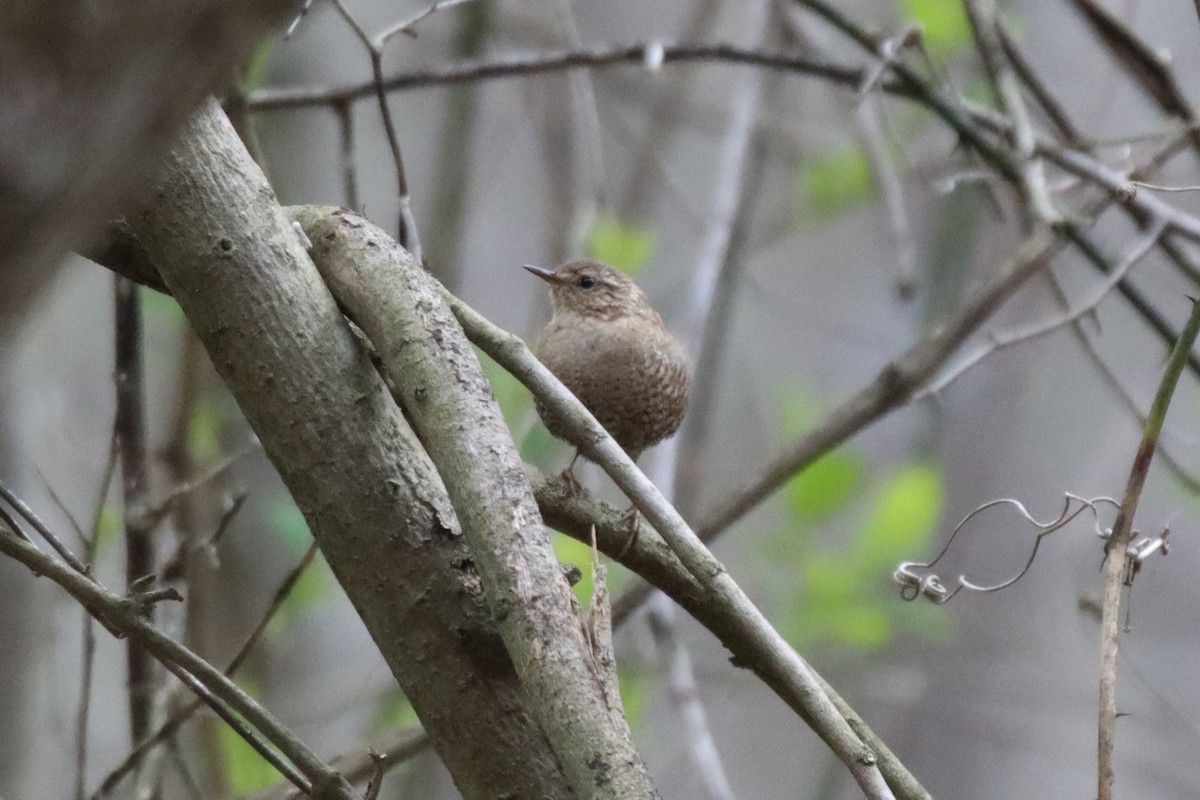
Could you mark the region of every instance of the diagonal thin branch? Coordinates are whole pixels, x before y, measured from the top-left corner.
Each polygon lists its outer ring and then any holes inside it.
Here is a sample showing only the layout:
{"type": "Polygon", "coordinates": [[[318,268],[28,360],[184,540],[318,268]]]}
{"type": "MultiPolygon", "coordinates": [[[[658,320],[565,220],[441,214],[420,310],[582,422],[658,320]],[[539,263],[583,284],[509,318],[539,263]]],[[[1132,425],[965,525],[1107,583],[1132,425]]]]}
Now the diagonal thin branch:
{"type": "MultiPolygon", "coordinates": [[[[147,753],[170,739],[202,705],[201,700],[194,700],[177,711],[154,732],[139,742],[113,770],[105,777],[97,791],[92,795],[92,800],[98,800],[111,792],[127,774],[133,770],[147,753]]],[[[274,593],[272,600],[254,628],[246,637],[236,653],[224,670],[224,674],[229,677],[233,676],[260,640],[263,634],[294,589],[300,578],[312,563],[317,552],[315,541],[309,547],[296,565],[290,570],[274,593]]]]}
{"type": "Polygon", "coordinates": [[[1114,267],[1111,273],[1081,302],[1048,319],[1011,331],[992,335],[989,342],[982,346],[940,377],[930,382],[912,398],[915,402],[938,394],[988,357],[1003,349],[1041,337],[1074,323],[1094,311],[1124,277],[1128,271],[1156,245],[1166,228],[1166,223],[1160,219],[1151,229],[1133,244],[1114,267]]]}
{"type": "Polygon", "coordinates": [[[319,787],[337,800],[353,800],[356,796],[351,787],[268,711],[221,673],[194,653],[161,632],[144,617],[138,604],[113,593],[49,555],[18,538],[0,534],[0,551],[29,567],[35,573],[49,578],[64,589],[99,618],[101,616],[119,630],[144,647],[163,664],[185,671],[201,683],[222,703],[235,711],[256,728],[297,767],[310,787],[319,787]]]}

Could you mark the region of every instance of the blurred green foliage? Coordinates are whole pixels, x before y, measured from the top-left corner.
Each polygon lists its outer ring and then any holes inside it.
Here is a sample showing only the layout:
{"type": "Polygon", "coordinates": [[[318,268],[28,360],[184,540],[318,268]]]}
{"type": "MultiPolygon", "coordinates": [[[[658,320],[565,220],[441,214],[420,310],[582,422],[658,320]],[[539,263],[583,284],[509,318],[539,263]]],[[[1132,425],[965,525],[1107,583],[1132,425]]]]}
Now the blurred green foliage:
{"type": "Polygon", "coordinates": [[[861,148],[840,145],[813,155],[805,160],[801,169],[800,184],[806,217],[822,220],[875,198],[875,184],[866,154],[861,148]]]}
{"type": "MultiPolygon", "coordinates": [[[[590,607],[593,589],[593,556],[590,544],[586,544],[562,533],[554,532],[552,541],[555,553],[560,563],[574,565],[582,572],[582,578],[573,588],[574,595],[585,611],[590,607]]],[[[631,573],[619,564],[604,557],[607,574],[606,583],[610,598],[619,592],[629,581],[631,573]]]]}
{"type": "Polygon", "coordinates": [[[193,462],[200,463],[214,462],[221,458],[223,451],[221,440],[221,435],[225,428],[228,416],[226,412],[227,398],[207,391],[196,398],[191,416],[188,420],[187,441],[188,451],[193,462]]]}
{"type": "Polygon", "coordinates": [[[956,0],[900,0],[898,10],[902,17],[921,24],[925,43],[932,49],[937,50],[954,49],[971,43],[972,35],[969,23],[961,3],[956,0]]]}
{"type": "MultiPolygon", "coordinates": [[[[829,646],[871,651],[886,647],[899,633],[915,631],[926,637],[939,637],[949,631],[950,618],[929,606],[903,602],[890,577],[899,562],[916,558],[926,551],[935,535],[943,506],[943,477],[938,467],[921,461],[881,467],[844,448],[820,458],[788,482],[783,492],[788,522],[767,540],[761,556],[770,563],[776,611],[773,617],[781,632],[800,650],[829,646]],[[824,531],[837,531],[838,541],[824,531]]],[[[815,419],[814,404],[798,391],[785,404],[780,426],[792,435],[808,420],[815,419]]]]}
{"type": "MultiPolygon", "coordinates": [[[[335,581],[323,556],[318,552],[312,563],[301,575],[289,595],[268,626],[267,635],[273,638],[283,635],[289,630],[296,620],[333,596],[335,581]]],[[[281,493],[273,499],[268,509],[267,516],[271,528],[285,543],[297,562],[313,541],[305,519],[288,494],[281,493]]]]}
{"type": "Polygon", "coordinates": [[[404,693],[396,689],[385,692],[374,705],[375,711],[372,722],[376,730],[396,730],[419,724],[419,719],[411,703],[404,693]]]}
{"type": "Polygon", "coordinates": [[[274,36],[263,37],[258,44],[252,54],[250,59],[243,67],[238,78],[238,84],[241,91],[246,94],[263,85],[267,76],[267,68],[273,55],[278,37],[274,36]]]}
{"type": "Polygon", "coordinates": [[[588,236],[587,249],[589,257],[609,264],[633,276],[637,275],[647,265],[654,250],[655,234],[651,228],[632,221],[622,220],[612,214],[602,213],[597,215],[588,236]]]}
{"type": "Polygon", "coordinates": [[[123,530],[123,514],[120,507],[106,502],[100,509],[97,530],[96,553],[106,549],[110,543],[116,541],[123,530]]]}
{"type": "Polygon", "coordinates": [[[144,286],[138,286],[139,299],[146,317],[158,317],[165,321],[177,324],[181,327],[186,324],[186,320],[178,304],[173,297],[148,288],[144,286]]]}
{"type": "Polygon", "coordinates": [[[626,718],[630,726],[636,730],[643,716],[648,699],[655,687],[645,669],[636,669],[624,668],[618,663],[619,692],[626,718]]]}
{"type": "Polygon", "coordinates": [[[835,451],[825,455],[790,481],[785,488],[784,495],[789,508],[795,519],[809,523],[821,522],[844,508],[850,497],[863,481],[865,465],[861,459],[846,453],[835,451]]]}

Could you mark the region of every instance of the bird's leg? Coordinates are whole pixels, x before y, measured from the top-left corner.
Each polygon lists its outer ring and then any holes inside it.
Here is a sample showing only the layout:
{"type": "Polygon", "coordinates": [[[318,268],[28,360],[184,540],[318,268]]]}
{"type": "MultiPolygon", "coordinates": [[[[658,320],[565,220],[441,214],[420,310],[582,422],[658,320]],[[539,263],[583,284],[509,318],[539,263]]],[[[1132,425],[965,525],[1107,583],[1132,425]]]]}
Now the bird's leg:
{"type": "Polygon", "coordinates": [[[581,454],[579,449],[577,449],[568,467],[561,473],[561,477],[566,483],[570,494],[577,495],[582,492],[582,487],[580,483],[573,473],[573,468],[581,454]]]}
{"type": "Polygon", "coordinates": [[[629,536],[616,557],[616,561],[621,561],[633,548],[637,542],[640,530],[640,514],[635,504],[631,505],[621,520],[621,525],[629,529],[629,536]]]}

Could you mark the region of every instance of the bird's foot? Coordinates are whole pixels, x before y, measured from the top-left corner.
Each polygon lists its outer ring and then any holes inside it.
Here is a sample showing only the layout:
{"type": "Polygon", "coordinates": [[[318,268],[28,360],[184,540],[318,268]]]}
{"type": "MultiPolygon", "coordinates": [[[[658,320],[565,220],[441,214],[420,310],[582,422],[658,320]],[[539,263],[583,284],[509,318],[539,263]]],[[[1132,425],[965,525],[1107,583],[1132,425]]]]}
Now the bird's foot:
{"type": "Polygon", "coordinates": [[[581,494],[583,490],[582,485],[574,475],[572,467],[569,466],[561,472],[560,478],[566,485],[569,494],[573,496],[581,494]]]}

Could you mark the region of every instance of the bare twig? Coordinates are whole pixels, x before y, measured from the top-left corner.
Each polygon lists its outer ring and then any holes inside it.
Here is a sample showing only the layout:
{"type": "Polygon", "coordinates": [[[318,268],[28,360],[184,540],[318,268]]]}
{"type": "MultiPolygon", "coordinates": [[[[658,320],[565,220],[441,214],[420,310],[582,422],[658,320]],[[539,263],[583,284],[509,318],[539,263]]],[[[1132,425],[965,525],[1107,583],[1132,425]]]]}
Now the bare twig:
{"type": "MultiPolygon", "coordinates": [[[[469,218],[476,167],[474,152],[478,145],[480,94],[478,86],[465,85],[446,93],[437,143],[436,166],[432,174],[438,176],[429,190],[431,197],[429,205],[432,210],[426,241],[428,267],[446,287],[455,292],[464,267],[460,254],[464,245],[464,224],[469,218]]],[[[453,54],[456,59],[475,59],[485,52],[492,23],[494,3],[481,2],[471,5],[461,16],[454,39],[453,54]]]]}
{"type": "Polygon", "coordinates": [[[339,132],[339,161],[342,178],[343,194],[346,207],[361,210],[358,188],[358,184],[354,145],[354,119],[353,104],[348,101],[343,101],[332,104],[338,120],[339,132]]]}
{"type": "MultiPolygon", "coordinates": [[[[783,53],[771,53],[724,44],[666,44],[659,41],[620,47],[602,47],[513,58],[491,62],[456,64],[409,72],[384,78],[381,85],[386,93],[556,72],[583,67],[598,68],[623,65],[645,66],[649,54],[660,64],[706,62],[753,66],[822,77],[848,87],[858,87],[867,70],[783,53]]],[[[333,102],[362,99],[378,92],[374,80],[338,86],[310,86],[263,88],[251,93],[248,102],[250,108],[263,111],[327,105],[333,102]]],[[[910,94],[895,81],[885,80],[879,86],[883,91],[910,94]]]]}
{"type": "Polygon", "coordinates": [[[812,670],[778,635],[710,554],[695,545],[695,535],[670,505],[592,418],[590,414],[532,355],[520,340],[497,330],[457,300],[449,300],[471,339],[547,403],[555,403],[560,411],[568,409],[574,421],[586,423],[574,432],[577,442],[586,442],[588,456],[604,468],[661,534],[703,589],[728,610],[730,622],[761,643],[759,657],[775,662],[770,671],[788,687],[780,692],[805,718],[848,767],[869,797],[889,797],[888,787],[872,775],[877,772],[877,758],[846,727],[840,712],[830,703],[824,690],[814,690],[812,670]]]}
{"type": "Polygon", "coordinates": [[[1130,180],[1128,184],[1140,188],[1167,193],[1182,193],[1200,191],[1200,185],[1180,186],[1171,186],[1159,185],[1143,181],[1130,180]]]}
{"type": "MultiPolygon", "coordinates": [[[[740,268],[731,249],[735,234],[747,203],[747,172],[751,163],[758,113],[764,90],[765,74],[756,72],[744,75],[732,90],[727,130],[718,150],[711,193],[713,206],[696,255],[691,285],[679,328],[694,360],[703,356],[702,347],[722,334],[710,325],[727,323],[728,315],[713,316],[720,288],[730,289],[728,275],[740,268]]],[[[683,725],[691,758],[696,766],[708,796],[718,800],[734,796],[708,723],[708,716],[697,690],[690,657],[675,636],[674,604],[663,594],[657,593],[651,603],[651,628],[668,667],[669,688],[683,725]]],[[[687,429],[701,429],[709,422],[694,411],[685,421],[685,432],[660,446],[650,474],[668,501],[675,501],[686,468],[680,454],[685,441],[695,443],[687,429]]],[[[761,0],[743,7],[750,18],[746,24],[758,41],[766,41],[771,34],[772,2],[761,0]]],[[[708,383],[699,390],[711,392],[712,369],[696,379],[708,383]]],[[[688,476],[693,482],[700,477],[694,474],[688,476]]]]}
{"type": "Polygon", "coordinates": [[[1015,330],[991,335],[988,342],[966,357],[957,365],[929,384],[913,397],[915,402],[937,394],[987,358],[1003,349],[1046,335],[1074,323],[1094,311],[1124,277],[1130,268],[1139,261],[1156,245],[1166,226],[1160,219],[1147,233],[1138,239],[1121,258],[1107,277],[1081,302],[1073,308],[1069,308],[1047,320],[1015,330]]]}
{"type": "Polygon", "coordinates": [[[390,39],[399,34],[403,34],[416,37],[415,26],[420,22],[442,9],[465,4],[473,0],[437,0],[415,16],[385,29],[375,37],[373,44],[381,49],[390,39]]]}
{"type": "Polygon", "coordinates": [[[715,742],[704,705],[701,701],[690,655],[678,638],[674,603],[665,595],[658,592],[651,601],[648,615],[649,625],[660,653],[667,678],[670,698],[682,720],[682,728],[692,760],[698,771],[710,800],[733,800],[736,796],[727,778],[720,753],[715,742]]]}
{"type": "MultiPolygon", "coordinates": [[[[685,118],[683,113],[692,94],[697,71],[680,69],[667,80],[657,81],[647,87],[648,93],[645,105],[649,116],[645,127],[646,134],[637,138],[636,148],[625,189],[619,201],[620,212],[633,220],[647,217],[651,208],[650,203],[660,185],[653,178],[657,170],[662,172],[662,153],[670,151],[685,118]]],[[[721,5],[717,0],[703,0],[692,4],[682,37],[682,41],[695,41],[705,39],[716,21],[721,5]]]]}
{"type": "Polygon", "coordinates": [[[261,733],[298,768],[309,788],[319,787],[332,798],[351,800],[356,796],[348,784],[264,708],[217,670],[185,647],[159,631],[145,616],[138,605],[112,592],[16,537],[0,535],[0,550],[40,575],[47,576],[83,604],[150,651],[159,661],[178,673],[185,673],[208,689],[212,696],[236,712],[261,733]]]}
{"type": "Polygon", "coordinates": [[[1034,152],[1034,136],[1031,124],[1015,74],[1004,54],[997,23],[995,0],[965,0],[964,5],[971,23],[977,46],[993,84],[1000,107],[1012,121],[1013,144],[1021,172],[1021,186],[1031,212],[1043,223],[1055,223],[1061,218],[1052,201],[1047,188],[1043,165],[1034,152]]]}
{"type": "Polygon", "coordinates": [[[168,744],[167,753],[184,787],[190,800],[204,800],[204,795],[196,779],[181,752],[179,742],[173,741],[168,744]]]}
{"type": "Polygon", "coordinates": [[[75,732],[76,736],[75,749],[75,785],[74,794],[75,800],[84,800],[86,793],[86,778],[88,745],[87,738],[95,655],[95,635],[92,617],[85,613],[83,620],[80,674],[80,697],[76,715],[75,732]]]}
{"type": "Polygon", "coordinates": [[[303,20],[311,10],[314,0],[304,0],[303,4],[285,30],[284,37],[286,39],[290,38],[303,20]]]}
{"type": "MultiPolygon", "coordinates": [[[[0,480],[0,496],[55,550],[63,560],[79,573],[90,576],[90,566],[81,561],[47,524],[17,495],[0,480]]],[[[31,541],[5,512],[2,517],[13,529],[13,533],[32,545],[31,541]]]]}
{"type": "Polygon", "coordinates": [[[1108,192],[1112,198],[1147,216],[1161,218],[1169,225],[1171,231],[1195,242],[1200,242],[1200,218],[1167,203],[1149,193],[1129,192],[1130,175],[1114,169],[1080,151],[1057,147],[1044,142],[1039,144],[1039,151],[1044,153],[1047,158],[1069,172],[1085,178],[1108,192]]]}
{"type": "MultiPolygon", "coordinates": [[[[87,739],[94,669],[95,633],[92,615],[85,610],[82,616],[83,623],[80,674],[80,698],[76,716],[75,800],[84,800],[86,793],[86,781],[88,745],[87,739]]],[[[90,526],[90,533],[84,536],[85,556],[88,563],[92,563],[99,545],[99,531],[104,507],[115,472],[118,455],[115,432],[110,436],[107,460],[100,480],[90,526]]]]}
{"type": "MultiPolygon", "coordinates": [[[[1101,378],[1136,422],[1140,428],[1145,427],[1146,415],[1140,408],[1132,393],[1105,360],[1080,322],[1076,321],[1070,325],[1076,339],[1099,374],[1101,378]]],[[[1200,494],[1200,478],[1187,469],[1183,464],[1166,446],[1166,442],[1159,440],[1158,455],[1162,462],[1174,475],[1177,480],[1189,491],[1200,494]]],[[[1066,306],[1065,296],[1055,280],[1051,283],[1060,305],[1066,306]]]]}
{"type": "MultiPolygon", "coordinates": [[[[568,254],[572,257],[583,254],[588,234],[594,226],[598,209],[606,205],[605,172],[599,111],[594,84],[589,70],[576,69],[568,73],[569,98],[571,106],[571,129],[572,155],[570,162],[574,192],[568,238],[568,254]]],[[[557,21],[567,43],[572,50],[578,49],[582,43],[570,0],[555,0],[553,5],[557,21]]]]}
{"type": "Polygon", "coordinates": [[[171,661],[164,661],[163,665],[193,693],[203,704],[207,706],[270,765],[285,778],[302,791],[313,793],[313,785],[307,776],[280,757],[263,738],[254,729],[235,714],[203,683],[181,666],[171,661]]]}
{"type": "MultiPolygon", "coordinates": [[[[418,227],[412,212],[410,194],[398,136],[385,89],[382,68],[383,48],[388,38],[404,28],[396,28],[373,41],[340,0],[330,0],[367,50],[370,58],[373,77],[372,87],[377,99],[396,174],[399,210],[399,229],[398,238],[421,264],[422,252],[418,227]]],[[[406,23],[411,27],[417,20],[406,23]]],[[[433,10],[438,6],[435,2],[433,10]]]]}
{"type": "MultiPolygon", "coordinates": [[[[854,733],[817,682],[808,664],[784,641],[673,508],[587,410],[534,356],[520,339],[496,328],[440,287],[434,287],[456,316],[469,338],[564,417],[572,438],[589,458],[602,466],[659,532],[702,586],[728,608],[731,623],[762,644],[763,657],[775,662],[775,672],[789,684],[785,694],[799,703],[797,709],[836,753],[870,798],[892,796],[879,771],[877,757],[854,733]]],[[[390,246],[369,222],[340,210],[313,209],[304,219],[305,227],[320,232],[311,238],[333,248],[335,239],[357,240],[368,235],[375,245],[351,247],[355,259],[346,259],[346,269],[366,269],[384,276],[397,271],[395,265],[368,267],[361,263],[388,253],[390,246]]],[[[370,303],[346,296],[343,280],[336,277],[337,265],[321,262],[330,255],[314,250],[314,258],[344,305],[356,318],[363,314],[387,316],[387,309],[379,307],[377,298],[411,295],[414,289],[370,292],[370,303]]],[[[411,348],[396,348],[387,344],[396,336],[405,337],[404,330],[395,328],[395,310],[386,334],[374,321],[362,320],[369,335],[382,337],[377,346],[381,352],[396,352],[412,358],[411,348]]],[[[428,396],[416,407],[423,415],[438,404],[428,396]]],[[[459,380],[448,376],[441,381],[431,381],[428,386],[454,384],[459,380]]],[[[402,302],[418,302],[410,297],[402,302]]]]}
{"type": "Polygon", "coordinates": [[[996,32],[1005,56],[1020,80],[1028,89],[1046,116],[1063,139],[1072,146],[1078,146],[1082,138],[1062,105],[1054,95],[1050,88],[1040,77],[1002,21],[996,17],[995,22],[996,32]]]}
{"type": "MultiPolygon", "coordinates": [[[[143,757],[154,748],[169,740],[179,729],[202,705],[201,701],[194,700],[177,711],[152,734],[137,744],[116,768],[107,775],[91,800],[98,800],[110,793],[125,776],[136,767],[143,757]]],[[[303,574],[311,564],[317,552],[316,544],[312,543],[294,568],[287,574],[276,591],[271,602],[255,627],[247,636],[224,671],[225,676],[231,677],[235,674],[292,592],[303,574]]]]}
{"type": "MultiPolygon", "coordinates": [[[[157,571],[151,524],[147,524],[146,505],[149,489],[149,472],[146,449],[143,373],[142,368],[142,320],[138,287],[132,281],[119,277],[114,281],[115,303],[115,357],[116,415],[114,431],[120,455],[124,509],[125,558],[126,587],[157,571]]],[[[157,680],[153,658],[133,640],[127,642],[126,653],[131,744],[135,744],[148,734],[153,724],[154,696],[157,680]]]]}
{"type": "MultiPolygon", "coordinates": [[[[1191,125],[1197,121],[1190,102],[1180,87],[1167,61],[1118,18],[1095,0],[1071,0],[1073,4],[1092,28],[1120,66],[1138,87],[1166,112],[1191,125]]],[[[1193,146],[1200,146],[1200,131],[1192,135],[1193,146]]]]}
{"type": "Polygon", "coordinates": [[[613,714],[592,669],[586,643],[575,618],[570,591],[561,574],[509,432],[474,353],[443,299],[444,289],[385,233],[359,216],[340,209],[315,209],[302,223],[316,244],[311,255],[337,302],[370,339],[391,377],[424,375],[420,382],[395,380],[395,385],[409,387],[401,394],[402,405],[443,480],[473,554],[486,597],[515,670],[530,697],[531,706],[573,787],[598,799],[652,795],[654,787],[622,715],[613,714]],[[603,785],[595,785],[595,760],[609,762],[603,785]]]}
{"type": "MultiPolygon", "coordinates": [[[[374,777],[379,764],[386,771],[407,761],[416,756],[429,751],[431,744],[428,736],[417,726],[390,733],[382,740],[366,748],[360,747],[330,760],[330,765],[340,771],[350,783],[357,784],[374,777]],[[371,757],[374,752],[379,758],[371,757]]],[[[300,800],[304,796],[292,786],[283,784],[253,794],[246,800],[300,800]]]]}
{"type": "Polygon", "coordinates": [[[189,495],[223,477],[242,459],[261,450],[261,444],[256,437],[218,461],[196,477],[181,481],[169,489],[164,496],[159,499],[152,505],[145,505],[144,516],[151,525],[155,525],[176,507],[178,503],[189,495]]]}
{"type": "Polygon", "coordinates": [[[1172,352],[1149,413],[1121,502],[1121,506],[1106,545],[1105,589],[1102,607],[1098,739],[1099,758],[1098,771],[1098,800],[1112,800],[1115,775],[1114,755],[1117,711],[1116,692],[1119,627],[1122,587],[1126,579],[1128,555],[1126,549],[1134,536],[1132,524],[1174,391],[1200,329],[1200,302],[1193,300],[1191,314],[1172,352]]]}
{"type": "Polygon", "coordinates": [[[699,527],[699,534],[706,540],[716,536],[771,494],[794,474],[874,420],[907,402],[958,348],[968,335],[975,330],[1029,278],[1045,267],[1063,246],[1048,229],[1042,229],[1025,240],[1013,257],[967,299],[958,313],[931,331],[881,370],[874,380],[846,401],[820,424],[768,465],[751,485],[726,497],[699,527]]]}
{"type": "MultiPolygon", "coordinates": [[[[621,562],[664,589],[719,637],[743,664],[756,672],[791,707],[807,718],[806,705],[811,688],[793,677],[787,659],[780,659],[765,640],[720,598],[707,592],[654,531],[646,529],[621,562]]],[[[537,477],[534,484],[548,523],[586,542],[594,524],[605,552],[614,558],[627,548],[628,532],[622,512],[611,509],[602,512],[581,497],[564,493],[562,485],[537,477]]],[[[452,296],[445,297],[474,343],[521,376],[535,375],[551,387],[557,386],[518,338],[496,328],[452,296]]],[[[929,794],[852,708],[818,675],[815,679],[840,714],[878,757],[880,769],[901,797],[914,800],[928,800],[929,794]]],[[[127,270],[152,287],[164,286],[153,265],[136,258],[132,261],[117,259],[104,263],[114,270],[127,270]]],[[[321,224],[325,215],[336,211],[299,207],[291,209],[293,219],[306,220],[311,238],[319,241],[327,230],[321,224]]],[[[592,429],[594,438],[608,437],[598,425],[592,429]]],[[[615,613],[614,626],[629,618],[615,613]]],[[[819,731],[822,721],[812,723],[819,731]]]]}
{"type": "Polygon", "coordinates": [[[886,208],[896,251],[896,292],[899,297],[909,300],[917,291],[917,253],[910,225],[902,188],[895,166],[888,154],[879,117],[879,102],[874,94],[869,93],[862,96],[856,109],[856,118],[866,154],[886,208]]]}

